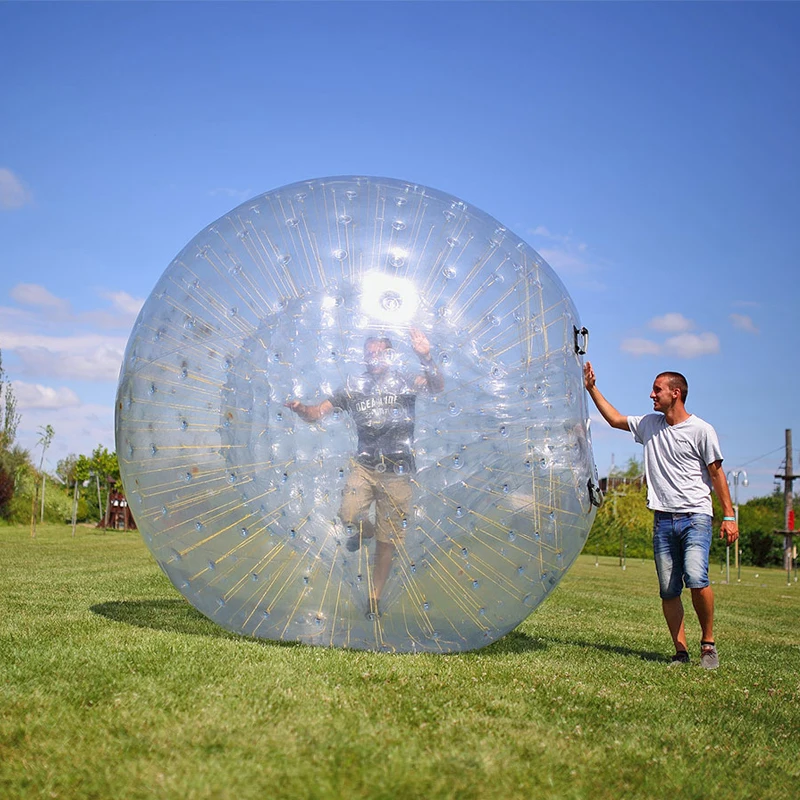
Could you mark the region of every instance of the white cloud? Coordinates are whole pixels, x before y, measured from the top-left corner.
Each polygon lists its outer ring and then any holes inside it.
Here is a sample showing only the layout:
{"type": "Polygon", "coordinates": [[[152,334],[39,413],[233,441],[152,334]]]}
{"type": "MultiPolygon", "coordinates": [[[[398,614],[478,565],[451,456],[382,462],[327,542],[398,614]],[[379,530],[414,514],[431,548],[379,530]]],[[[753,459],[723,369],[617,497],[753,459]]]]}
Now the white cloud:
{"type": "Polygon", "coordinates": [[[652,355],[657,355],[662,351],[662,347],[656,342],[647,339],[634,337],[623,340],[620,347],[622,351],[635,356],[652,355]]]}
{"type": "Polygon", "coordinates": [[[75,327],[129,330],[135,321],[144,302],[143,298],[137,298],[123,291],[98,290],[97,294],[109,303],[107,308],[74,313],[68,300],[58,297],[41,285],[22,283],[13,287],[10,293],[15,302],[28,308],[0,307],[0,331],[5,330],[38,332],[56,327],[62,332],[75,327]]]}
{"type": "Polygon", "coordinates": [[[649,327],[655,330],[666,333],[682,333],[690,330],[695,327],[693,321],[688,319],[678,312],[670,312],[662,316],[652,318],[649,323],[649,327]]]}
{"type": "Polygon", "coordinates": [[[6,334],[3,331],[16,331],[16,332],[41,330],[43,321],[41,313],[33,312],[27,309],[22,309],[10,307],[0,307],[0,347],[4,347],[3,338],[6,334]]]}
{"type": "Polygon", "coordinates": [[[81,322],[92,326],[93,327],[106,330],[113,329],[129,331],[131,329],[136,318],[136,315],[122,314],[104,310],[96,310],[82,313],[80,317],[81,322]]]}
{"type": "Polygon", "coordinates": [[[553,248],[541,248],[537,250],[540,254],[556,272],[575,274],[585,273],[591,269],[590,263],[577,252],[574,252],[567,249],[553,248]]]}
{"type": "Polygon", "coordinates": [[[30,377],[61,378],[69,380],[111,381],[117,380],[127,341],[126,337],[91,333],[62,336],[0,328],[0,346],[4,353],[13,352],[19,362],[14,372],[30,377]]]}
{"type": "Polygon", "coordinates": [[[88,352],[110,346],[113,350],[124,349],[127,340],[123,337],[110,337],[105,335],[93,333],[59,336],[44,334],[38,334],[18,333],[14,331],[0,331],[0,345],[4,349],[16,350],[25,349],[43,349],[62,355],[73,355],[83,352],[88,352]]]}
{"type": "Polygon", "coordinates": [[[590,256],[587,244],[577,240],[570,234],[560,234],[552,232],[546,226],[540,225],[533,229],[529,229],[528,233],[542,241],[542,245],[536,244],[536,250],[560,276],[570,276],[575,286],[587,291],[596,292],[605,291],[607,286],[595,277],[600,270],[596,260],[590,256]]]}
{"type": "Polygon", "coordinates": [[[32,195],[16,175],[10,170],[4,167],[0,167],[0,209],[13,209],[20,208],[32,202],[32,195]]]}
{"type": "Polygon", "coordinates": [[[94,310],[76,312],[69,303],[39,284],[21,283],[10,292],[14,302],[8,307],[0,307],[0,346],[22,417],[16,437],[20,445],[35,451],[39,427],[50,424],[55,428],[55,437],[46,457],[46,469],[52,469],[57,461],[70,453],[89,453],[98,444],[114,449],[114,392],[128,336],[120,327],[130,328],[143,302],[124,291],[107,289],[97,290],[94,310]],[[82,398],[92,396],[88,403],[82,398]]]}
{"type": "Polygon", "coordinates": [[[718,353],[721,345],[716,334],[709,332],[699,334],[685,333],[667,339],[664,346],[665,350],[680,357],[691,358],[718,353]]]}
{"type": "Polygon", "coordinates": [[[20,304],[62,313],[69,313],[70,305],[68,300],[56,296],[44,287],[38,284],[28,284],[22,283],[13,287],[11,291],[11,297],[20,304]]]}
{"type": "Polygon", "coordinates": [[[129,331],[135,320],[143,301],[123,291],[99,291],[100,295],[110,304],[108,308],[74,314],[67,300],[58,297],[39,284],[18,284],[11,291],[12,298],[28,308],[10,307],[0,309],[0,347],[4,352],[13,353],[17,360],[15,371],[19,377],[49,381],[54,378],[113,382],[117,380],[129,331]],[[101,330],[123,330],[125,335],[109,335],[101,330]]]}
{"type": "Polygon", "coordinates": [[[15,380],[12,384],[13,391],[17,401],[17,409],[21,411],[34,408],[43,409],[57,409],[80,405],[80,400],[76,393],[67,387],[61,387],[57,388],[15,380]]]}
{"type": "Polygon", "coordinates": [[[86,312],[80,315],[80,319],[105,329],[115,328],[129,330],[133,325],[144,302],[143,298],[136,298],[125,292],[100,292],[101,296],[109,300],[112,306],[112,310],[97,310],[86,312]]]}
{"type": "Polygon", "coordinates": [[[758,334],[759,330],[750,316],[736,313],[733,313],[728,316],[731,322],[735,328],[751,333],[758,334]]]}
{"type": "Polygon", "coordinates": [[[573,249],[585,250],[587,246],[583,243],[576,242],[571,234],[560,234],[552,232],[545,226],[539,225],[535,229],[528,231],[533,235],[543,239],[547,239],[569,247],[573,249]]]}
{"type": "Polygon", "coordinates": [[[128,293],[123,291],[111,292],[106,291],[100,294],[111,301],[113,307],[120,312],[136,317],[144,303],[144,299],[140,298],[135,298],[128,293]]]}
{"type": "Polygon", "coordinates": [[[64,378],[74,380],[105,381],[117,381],[126,343],[123,338],[95,337],[66,337],[60,340],[53,337],[38,337],[50,341],[49,346],[20,344],[12,348],[20,362],[19,372],[29,376],[40,376],[64,378]]]}

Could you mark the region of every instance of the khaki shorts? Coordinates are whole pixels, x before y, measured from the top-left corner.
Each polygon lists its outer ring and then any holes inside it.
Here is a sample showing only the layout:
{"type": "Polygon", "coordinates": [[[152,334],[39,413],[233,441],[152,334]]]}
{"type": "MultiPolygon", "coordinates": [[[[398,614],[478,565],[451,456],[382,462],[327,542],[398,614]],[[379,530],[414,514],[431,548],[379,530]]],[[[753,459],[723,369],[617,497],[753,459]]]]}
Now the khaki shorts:
{"type": "Polygon", "coordinates": [[[403,541],[412,494],[412,490],[409,476],[371,470],[353,461],[344,491],[339,515],[345,526],[367,521],[371,504],[375,502],[376,535],[379,542],[397,544],[403,541]]]}

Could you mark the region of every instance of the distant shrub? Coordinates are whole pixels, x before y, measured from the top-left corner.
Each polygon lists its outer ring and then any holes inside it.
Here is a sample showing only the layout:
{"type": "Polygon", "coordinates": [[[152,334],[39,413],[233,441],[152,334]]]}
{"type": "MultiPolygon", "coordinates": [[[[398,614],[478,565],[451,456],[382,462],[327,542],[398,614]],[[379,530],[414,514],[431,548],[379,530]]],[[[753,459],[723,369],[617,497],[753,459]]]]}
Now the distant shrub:
{"type": "Polygon", "coordinates": [[[606,495],[605,502],[598,512],[583,552],[595,555],[618,556],[624,555],[633,558],[652,557],[652,513],[646,507],[646,486],[633,483],[617,486],[606,495]]]}
{"type": "MultiPolygon", "coordinates": [[[[41,478],[35,478],[31,472],[22,472],[19,477],[15,491],[12,483],[12,495],[5,507],[4,513],[0,514],[5,521],[13,524],[30,525],[33,504],[33,496],[38,484],[39,495],[35,505],[36,522],[41,520],[41,478]]],[[[55,523],[63,523],[71,519],[72,511],[72,499],[71,492],[65,487],[48,479],[45,490],[44,522],[55,523]]],[[[0,477],[0,488],[3,481],[0,477]]]]}
{"type": "Polygon", "coordinates": [[[0,465],[0,517],[7,517],[10,503],[13,497],[15,488],[13,475],[10,474],[0,465]]]}

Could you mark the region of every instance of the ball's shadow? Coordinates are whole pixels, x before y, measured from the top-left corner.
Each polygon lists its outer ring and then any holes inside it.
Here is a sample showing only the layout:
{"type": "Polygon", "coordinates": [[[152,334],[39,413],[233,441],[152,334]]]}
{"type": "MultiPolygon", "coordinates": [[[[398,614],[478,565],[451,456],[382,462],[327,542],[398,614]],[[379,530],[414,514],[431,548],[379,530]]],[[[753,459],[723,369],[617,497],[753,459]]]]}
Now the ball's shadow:
{"type": "Polygon", "coordinates": [[[183,600],[171,598],[159,598],[161,599],[113,601],[97,604],[90,607],[91,612],[107,619],[141,628],[166,631],[173,633],[231,639],[246,639],[271,644],[285,644],[294,645],[294,643],[272,642],[265,640],[252,640],[224,629],[207,618],[183,600]]]}
{"type": "MultiPolygon", "coordinates": [[[[297,642],[252,638],[229,632],[210,620],[182,599],[170,598],[138,600],[111,601],[90,606],[90,611],[107,619],[136,627],[181,634],[243,640],[271,646],[299,647],[297,642]]],[[[543,649],[548,646],[545,642],[515,630],[480,651],[486,654],[503,655],[509,653],[543,649]]],[[[461,655],[455,653],[446,655],[461,655]]]]}
{"type": "MultiPolygon", "coordinates": [[[[297,647],[299,643],[246,637],[228,631],[211,621],[183,600],[174,598],[114,601],[97,604],[90,607],[91,612],[110,620],[137,627],[174,633],[254,642],[266,646],[297,647]]],[[[550,638],[546,639],[534,637],[520,630],[513,630],[500,639],[478,651],[448,654],[449,657],[479,652],[484,656],[503,656],[514,653],[521,653],[547,649],[550,643],[564,644],[582,648],[592,648],[621,655],[637,657],[647,661],[665,661],[663,654],[592,642],[550,638]]]]}

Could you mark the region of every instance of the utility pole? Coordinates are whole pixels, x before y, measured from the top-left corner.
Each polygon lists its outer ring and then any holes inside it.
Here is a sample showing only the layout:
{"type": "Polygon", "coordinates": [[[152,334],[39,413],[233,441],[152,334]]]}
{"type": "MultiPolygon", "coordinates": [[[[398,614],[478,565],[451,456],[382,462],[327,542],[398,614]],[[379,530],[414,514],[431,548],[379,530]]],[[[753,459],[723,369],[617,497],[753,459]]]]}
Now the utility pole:
{"type": "Polygon", "coordinates": [[[792,429],[785,429],[785,474],[777,474],[773,477],[784,480],[784,498],[785,506],[784,529],[780,531],[775,531],[776,534],[784,534],[784,566],[787,572],[787,583],[790,583],[793,558],[793,536],[799,533],[794,531],[793,496],[793,480],[800,478],[800,475],[793,474],[792,446],[792,429]]]}

